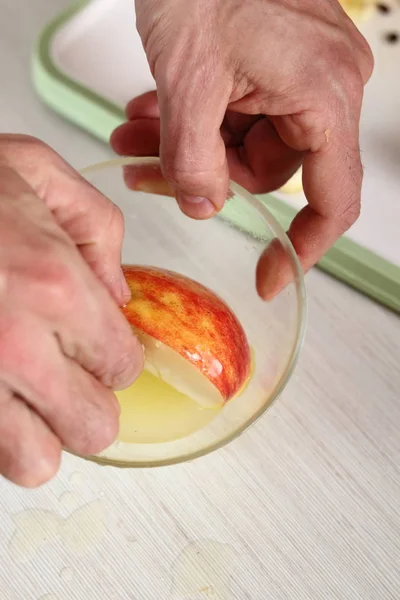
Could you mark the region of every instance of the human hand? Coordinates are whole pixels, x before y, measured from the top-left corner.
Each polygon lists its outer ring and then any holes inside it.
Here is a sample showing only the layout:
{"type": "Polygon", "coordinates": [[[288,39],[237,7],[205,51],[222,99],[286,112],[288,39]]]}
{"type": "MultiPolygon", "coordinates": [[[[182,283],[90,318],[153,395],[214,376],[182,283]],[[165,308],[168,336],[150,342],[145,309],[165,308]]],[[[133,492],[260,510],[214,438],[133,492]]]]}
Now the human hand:
{"type": "MultiPolygon", "coordinates": [[[[160,155],[164,175],[175,191],[181,210],[195,218],[206,218],[220,210],[226,197],[229,176],[254,194],[267,192],[282,186],[298,168],[303,164],[303,185],[308,204],[294,219],[288,233],[305,271],[309,269],[354,222],[359,215],[362,174],[359,145],[359,122],[364,86],[372,73],[373,59],[368,45],[337,1],[295,0],[192,0],[189,12],[186,0],[136,0],[137,25],[158,90],[132,100],[127,107],[127,122],[115,131],[111,139],[114,150],[123,155],[160,155]]],[[[257,281],[259,293],[266,298],[272,293],[268,277],[271,255],[267,249],[258,266],[257,281]]]]}
{"type": "Polygon", "coordinates": [[[82,178],[45,144],[27,136],[0,135],[0,473],[16,483],[29,487],[39,485],[54,475],[59,465],[61,448],[65,447],[82,455],[98,453],[113,441],[118,431],[119,406],[112,390],[127,387],[138,374],[142,365],[142,349],[118,307],[130,298],[120,267],[120,254],[123,231],[123,219],[117,208],[82,178]]]}

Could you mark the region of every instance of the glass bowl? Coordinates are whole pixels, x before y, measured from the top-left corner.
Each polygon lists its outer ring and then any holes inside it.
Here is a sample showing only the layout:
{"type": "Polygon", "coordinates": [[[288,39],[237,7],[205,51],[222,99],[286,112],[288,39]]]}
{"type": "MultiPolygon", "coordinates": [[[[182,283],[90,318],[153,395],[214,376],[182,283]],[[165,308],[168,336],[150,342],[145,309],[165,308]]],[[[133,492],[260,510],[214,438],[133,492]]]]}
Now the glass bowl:
{"type": "Polygon", "coordinates": [[[285,232],[261,201],[231,181],[226,204],[219,214],[207,220],[193,220],[182,213],[162,175],[158,158],[123,158],[97,164],[84,169],[81,174],[121,209],[125,220],[125,233],[122,256],[123,264],[149,265],[180,273],[206,286],[226,302],[238,319],[246,333],[253,359],[251,378],[240,394],[226,403],[220,410],[205,413],[201,407],[183,406],[180,414],[176,406],[169,405],[161,393],[128,415],[131,406],[136,406],[138,395],[133,395],[130,400],[122,399],[121,428],[125,435],[100,454],[88,458],[99,463],[123,467],[149,467],[173,464],[194,459],[221,447],[237,437],[260,417],[284,389],[293,371],[300,349],[304,332],[306,308],[303,274],[296,254],[285,232]],[[276,265],[284,259],[289,283],[269,301],[262,300],[256,290],[256,264],[267,246],[275,253],[276,265]],[[127,424],[132,428],[132,439],[126,436],[127,424]]]}

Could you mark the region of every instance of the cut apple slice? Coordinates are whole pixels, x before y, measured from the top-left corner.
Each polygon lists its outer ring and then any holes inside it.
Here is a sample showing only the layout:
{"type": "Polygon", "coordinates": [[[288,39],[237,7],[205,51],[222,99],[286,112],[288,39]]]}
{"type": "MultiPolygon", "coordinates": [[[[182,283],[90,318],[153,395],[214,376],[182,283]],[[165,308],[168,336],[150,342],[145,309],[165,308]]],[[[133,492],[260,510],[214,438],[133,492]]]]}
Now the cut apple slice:
{"type": "Polygon", "coordinates": [[[215,294],[207,288],[192,280],[176,273],[152,267],[124,266],[123,270],[133,296],[123,311],[144,346],[145,360],[145,369],[160,378],[180,392],[190,397],[204,407],[215,407],[221,405],[240,393],[250,376],[251,364],[251,353],[244,330],[230,308],[215,294]]]}
{"type": "MultiPolygon", "coordinates": [[[[197,368],[190,362],[184,358],[178,353],[158,340],[151,337],[136,330],[137,336],[143,345],[145,358],[144,369],[161,379],[176,389],[176,390],[194,400],[201,406],[205,408],[216,407],[223,404],[225,401],[217,387],[197,368]]],[[[215,375],[220,374],[223,368],[220,362],[214,358],[210,367],[210,374],[214,371],[215,375]]]]}

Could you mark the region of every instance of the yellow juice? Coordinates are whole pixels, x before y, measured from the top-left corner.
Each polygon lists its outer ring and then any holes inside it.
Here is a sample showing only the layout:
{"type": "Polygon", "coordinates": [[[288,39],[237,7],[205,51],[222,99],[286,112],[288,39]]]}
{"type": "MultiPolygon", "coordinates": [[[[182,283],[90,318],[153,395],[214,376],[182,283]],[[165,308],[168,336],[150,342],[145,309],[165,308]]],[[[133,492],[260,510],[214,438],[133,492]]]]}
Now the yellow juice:
{"type": "Polygon", "coordinates": [[[176,440],[187,436],[204,427],[217,415],[221,408],[205,408],[161,379],[144,370],[133,385],[126,389],[116,393],[121,406],[120,427],[118,440],[127,443],[161,443],[176,440]]]}

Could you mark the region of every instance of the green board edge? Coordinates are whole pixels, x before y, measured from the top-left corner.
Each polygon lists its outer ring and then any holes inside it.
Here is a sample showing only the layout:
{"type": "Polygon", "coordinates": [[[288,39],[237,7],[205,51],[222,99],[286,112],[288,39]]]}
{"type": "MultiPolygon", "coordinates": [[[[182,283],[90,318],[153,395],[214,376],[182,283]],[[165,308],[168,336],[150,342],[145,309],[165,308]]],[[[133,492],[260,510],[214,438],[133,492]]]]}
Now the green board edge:
{"type": "MultiPolygon", "coordinates": [[[[32,62],[32,77],[35,89],[42,100],[56,112],[107,144],[112,131],[124,121],[124,113],[121,108],[68,77],[58,69],[51,59],[51,46],[53,37],[64,24],[88,4],[91,0],[78,0],[56,18],[42,31],[35,49],[32,62]]],[[[337,279],[357,289],[371,298],[400,314],[400,268],[343,236],[325,255],[320,261],[317,266],[337,279]]],[[[282,200],[270,194],[257,196],[277,219],[283,227],[287,229],[296,211],[282,200]]],[[[224,211],[224,216],[242,229],[246,229],[250,234],[257,231],[256,223],[243,223],[239,215],[224,211]]]]}
{"type": "Polygon", "coordinates": [[[51,45],[54,36],[63,25],[86,6],[90,0],[78,0],[52,21],[42,32],[34,50],[32,62],[32,78],[35,89],[44,102],[56,112],[103,141],[108,143],[111,132],[124,121],[124,110],[70,78],[60,71],[51,59],[51,45]]]}

